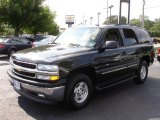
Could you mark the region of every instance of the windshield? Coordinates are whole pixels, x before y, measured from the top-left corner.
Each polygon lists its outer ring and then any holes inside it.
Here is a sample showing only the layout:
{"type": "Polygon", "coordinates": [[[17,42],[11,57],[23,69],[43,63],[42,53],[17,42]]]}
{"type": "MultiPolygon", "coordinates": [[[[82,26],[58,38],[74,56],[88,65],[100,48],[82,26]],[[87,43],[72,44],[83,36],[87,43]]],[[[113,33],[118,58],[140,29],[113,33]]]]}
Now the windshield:
{"type": "Polygon", "coordinates": [[[0,42],[8,42],[8,39],[6,38],[0,38],[0,42]]]}
{"type": "Polygon", "coordinates": [[[59,36],[54,42],[55,43],[63,44],[68,45],[75,45],[89,47],[93,47],[96,43],[96,38],[100,30],[99,28],[70,28],[68,29],[59,36]]]}
{"type": "Polygon", "coordinates": [[[4,41],[1,37],[0,40],[0,42],[3,42],[4,41]]]}

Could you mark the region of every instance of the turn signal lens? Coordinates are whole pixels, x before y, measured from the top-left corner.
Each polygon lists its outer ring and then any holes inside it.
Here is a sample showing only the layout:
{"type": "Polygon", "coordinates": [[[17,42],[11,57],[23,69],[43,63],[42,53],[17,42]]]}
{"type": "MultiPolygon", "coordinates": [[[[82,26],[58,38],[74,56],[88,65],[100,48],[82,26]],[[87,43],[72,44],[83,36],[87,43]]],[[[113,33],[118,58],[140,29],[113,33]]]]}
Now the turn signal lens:
{"type": "Polygon", "coordinates": [[[50,76],[50,80],[53,81],[59,80],[61,78],[58,76],[50,76]]]}

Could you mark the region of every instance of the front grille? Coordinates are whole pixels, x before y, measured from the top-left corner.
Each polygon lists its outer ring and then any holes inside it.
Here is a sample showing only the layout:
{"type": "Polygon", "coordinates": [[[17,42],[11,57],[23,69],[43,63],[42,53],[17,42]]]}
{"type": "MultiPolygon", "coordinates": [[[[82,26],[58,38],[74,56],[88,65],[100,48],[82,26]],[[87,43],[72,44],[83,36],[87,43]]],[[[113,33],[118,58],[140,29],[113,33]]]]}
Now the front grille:
{"type": "Polygon", "coordinates": [[[35,78],[36,77],[35,73],[32,73],[21,71],[14,69],[13,70],[14,73],[19,75],[22,76],[31,78],[35,78]]]}
{"type": "Polygon", "coordinates": [[[36,64],[27,63],[14,60],[13,61],[13,62],[15,65],[23,67],[32,69],[36,69],[36,64]]]}

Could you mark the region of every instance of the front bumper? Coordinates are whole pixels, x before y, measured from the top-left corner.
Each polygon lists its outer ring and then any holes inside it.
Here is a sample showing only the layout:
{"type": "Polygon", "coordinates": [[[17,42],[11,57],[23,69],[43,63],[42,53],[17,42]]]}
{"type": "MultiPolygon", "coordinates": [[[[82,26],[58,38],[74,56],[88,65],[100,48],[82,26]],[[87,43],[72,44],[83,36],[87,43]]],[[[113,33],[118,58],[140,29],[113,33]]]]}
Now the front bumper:
{"type": "MultiPolygon", "coordinates": [[[[65,87],[65,85],[58,86],[54,87],[40,86],[37,85],[38,82],[35,82],[35,84],[30,84],[26,82],[27,80],[27,79],[22,78],[16,75],[10,70],[8,70],[8,74],[11,78],[10,81],[11,85],[15,86],[14,85],[14,81],[12,80],[15,80],[19,82],[20,84],[20,89],[18,89],[15,87],[14,86],[15,91],[21,95],[33,100],[36,101],[44,103],[49,103],[49,104],[54,102],[55,101],[62,101],[64,97],[65,87]],[[25,82],[23,82],[24,80],[25,82]]],[[[52,84],[54,83],[49,83],[52,84]]]]}

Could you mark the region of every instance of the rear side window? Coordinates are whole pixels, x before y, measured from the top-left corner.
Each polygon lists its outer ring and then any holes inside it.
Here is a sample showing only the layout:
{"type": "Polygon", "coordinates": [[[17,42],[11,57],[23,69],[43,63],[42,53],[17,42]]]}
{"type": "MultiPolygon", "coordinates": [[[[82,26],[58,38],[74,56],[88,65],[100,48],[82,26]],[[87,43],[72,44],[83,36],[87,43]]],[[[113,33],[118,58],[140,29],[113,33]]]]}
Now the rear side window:
{"type": "Polygon", "coordinates": [[[21,39],[21,43],[27,43],[25,44],[29,43],[29,40],[22,38],[21,39]]]}
{"type": "Polygon", "coordinates": [[[136,32],[139,37],[139,40],[141,44],[150,43],[151,43],[151,39],[148,33],[146,33],[148,32],[142,29],[136,29],[136,32]]]}
{"type": "Polygon", "coordinates": [[[13,41],[11,42],[16,44],[17,43],[21,43],[20,39],[18,38],[14,38],[11,40],[13,41]]]}
{"type": "Polygon", "coordinates": [[[136,35],[134,31],[131,29],[123,29],[123,31],[125,39],[124,38],[125,45],[131,46],[129,45],[134,45],[138,44],[138,40],[136,35]]]}

